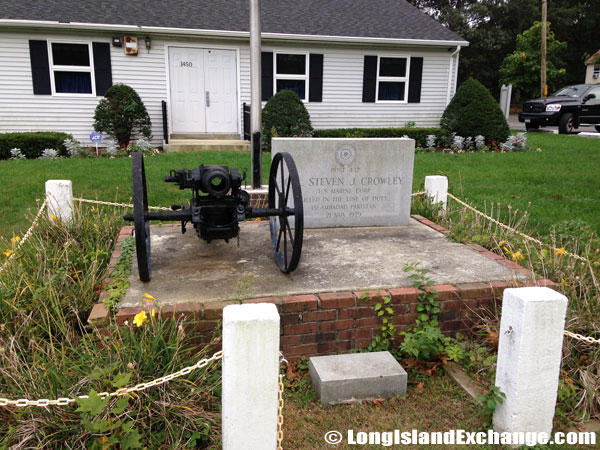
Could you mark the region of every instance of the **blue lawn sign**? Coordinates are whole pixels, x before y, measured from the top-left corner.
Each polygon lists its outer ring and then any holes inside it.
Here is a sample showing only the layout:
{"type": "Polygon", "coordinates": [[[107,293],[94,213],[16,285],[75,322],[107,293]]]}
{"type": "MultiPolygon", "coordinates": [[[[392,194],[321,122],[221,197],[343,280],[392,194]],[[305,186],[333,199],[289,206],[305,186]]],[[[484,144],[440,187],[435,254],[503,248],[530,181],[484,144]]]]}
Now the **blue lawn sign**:
{"type": "Polygon", "coordinates": [[[99,155],[98,144],[102,142],[102,134],[99,132],[98,132],[95,131],[90,134],[90,141],[96,145],[96,153],[98,157],[99,155]]]}

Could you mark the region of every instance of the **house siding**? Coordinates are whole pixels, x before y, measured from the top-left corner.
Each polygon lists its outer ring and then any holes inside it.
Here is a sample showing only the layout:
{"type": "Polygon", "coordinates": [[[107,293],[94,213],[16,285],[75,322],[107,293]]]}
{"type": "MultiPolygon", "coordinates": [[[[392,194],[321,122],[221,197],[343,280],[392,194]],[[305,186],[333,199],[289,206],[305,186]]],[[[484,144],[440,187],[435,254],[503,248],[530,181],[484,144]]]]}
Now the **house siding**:
{"type": "MultiPolygon", "coordinates": [[[[420,127],[438,126],[448,98],[448,79],[451,75],[451,95],[455,92],[456,65],[450,65],[451,55],[447,48],[354,46],[313,44],[289,45],[263,42],[263,51],[300,51],[323,54],[323,97],[320,103],[306,103],[313,125],[316,129],[355,127],[400,127],[411,121],[420,127]],[[362,103],[362,90],[364,55],[412,56],[424,58],[421,103],[362,103]]],[[[93,128],[93,116],[99,97],[34,95],[28,45],[30,39],[95,42],[111,42],[111,35],[107,33],[84,34],[17,32],[2,31],[0,35],[0,132],[17,131],[38,131],[42,130],[70,132],[83,143],[89,143],[89,135],[93,128]]],[[[244,41],[152,36],[152,50],[146,51],[143,36],[138,36],[139,54],[135,56],[125,55],[123,48],[110,46],[113,83],[124,83],[133,87],[144,101],[152,121],[153,145],[162,145],[162,124],[161,101],[169,98],[166,54],[168,46],[226,47],[238,49],[239,126],[240,131],[243,118],[241,104],[250,102],[250,55],[248,43],[244,41]]]]}

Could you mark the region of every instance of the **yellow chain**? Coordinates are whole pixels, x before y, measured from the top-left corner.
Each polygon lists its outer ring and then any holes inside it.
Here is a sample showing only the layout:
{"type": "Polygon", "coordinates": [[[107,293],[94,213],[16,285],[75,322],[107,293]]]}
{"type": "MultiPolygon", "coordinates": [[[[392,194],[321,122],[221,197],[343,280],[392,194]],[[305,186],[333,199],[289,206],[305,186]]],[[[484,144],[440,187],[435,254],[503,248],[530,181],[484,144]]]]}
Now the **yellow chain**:
{"type": "MultiPolygon", "coordinates": [[[[184,368],[177,372],[153,380],[145,383],[141,383],[135,386],[127,388],[121,388],[113,392],[102,392],[97,395],[103,398],[107,397],[124,396],[130,393],[142,391],[154,386],[160,385],[179,377],[187,375],[194,370],[205,367],[211,362],[219,360],[223,358],[223,351],[215,352],[212,357],[199,360],[196,364],[184,368]]],[[[77,399],[87,399],[88,395],[82,395],[75,398],[60,398],[53,400],[46,399],[32,400],[25,399],[11,400],[4,398],[0,398],[0,406],[12,406],[16,407],[39,406],[48,406],[55,405],[62,406],[75,403],[77,399]]]]}
{"type": "MultiPolygon", "coordinates": [[[[543,247],[544,243],[537,239],[527,235],[505,224],[482,212],[453,195],[448,192],[448,197],[451,198],[468,209],[474,212],[474,213],[483,217],[495,224],[509,231],[519,235],[525,239],[529,241],[533,242],[543,247]]],[[[588,259],[576,254],[565,251],[565,254],[576,259],[589,263],[588,259]]],[[[555,251],[558,249],[554,246],[549,246],[555,251]]]]}
{"type": "MultiPolygon", "coordinates": [[[[121,207],[132,208],[135,206],[132,204],[120,203],[112,202],[108,202],[74,197],[73,200],[85,203],[97,204],[101,205],[110,206],[116,206],[121,207]]],[[[154,206],[148,206],[148,210],[172,210],[168,207],[154,206]]]]}
{"type": "Polygon", "coordinates": [[[596,344],[600,344],[600,339],[597,339],[579,334],[570,332],[566,330],[565,329],[564,334],[564,335],[568,336],[577,340],[589,343],[596,344]]]}
{"type": "MultiPolygon", "coordinates": [[[[31,225],[21,240],[18,241],[15,251],[19,249],[28,239],[37,225],[37,223],[46,206],[46,200],[44,200],[35,217],[31,225]]],[[[0,268],[0,273],[2,273],[8,265],[10,261],[15,254],[13,251],[3,265],[0,268]]]]}
{"type": "Polygon", "coordinates": [[[277,432],[277,436],[278,450],[283,450],[282,444],[283,438],[283,410],[284,404],[283,393],[284,391],[283,376],[281,373],[279,376],[278,401],[278,411],[277,432]]]}

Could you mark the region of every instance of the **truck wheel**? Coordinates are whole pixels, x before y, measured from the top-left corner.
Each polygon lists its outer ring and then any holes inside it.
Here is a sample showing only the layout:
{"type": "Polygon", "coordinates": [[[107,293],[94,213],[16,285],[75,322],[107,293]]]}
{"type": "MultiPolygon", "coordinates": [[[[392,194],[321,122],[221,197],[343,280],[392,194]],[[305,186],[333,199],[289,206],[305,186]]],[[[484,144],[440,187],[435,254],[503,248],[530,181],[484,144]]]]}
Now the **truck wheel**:
{"type": "Polygon", "coordinates": [[[595,127],[596,131],[600,133],[600,125],[596,125],[595,127]]]}
{"type": "Polygon", "coordinates": [[[559,122],[558,126],[560,135],[561,134],[569,134],[573,131],[574,127],[574,117],[572,113],[565,113],[559,118],[559,122]]]}
{"type": "Polygon", "coordinates": [[[537,123],[529,122],[531,123],[525,123],[525,127],[527,131],[536,130],[540,129],[539,128],[539,124],[537,123]]]}

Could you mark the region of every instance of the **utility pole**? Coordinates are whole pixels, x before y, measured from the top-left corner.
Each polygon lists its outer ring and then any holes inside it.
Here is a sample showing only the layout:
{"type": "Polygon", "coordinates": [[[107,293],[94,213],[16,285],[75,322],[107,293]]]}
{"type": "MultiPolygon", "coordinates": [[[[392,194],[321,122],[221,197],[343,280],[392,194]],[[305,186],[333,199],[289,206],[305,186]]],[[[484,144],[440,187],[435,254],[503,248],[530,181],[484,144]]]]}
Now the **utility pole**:
{"type": "Polygon", "coordinates": [[[251,91],[251,144],[252,148],[251,169],[251,186],[256,189],[261,187],[262,182],[261,169],[262,165],[261,142],[261,115],[262,111],[261,104],[262,100],[261,95],[261,21],[260,0],[250,0],[250,21],[251,91]]]}
{"type": "Polygon", "coordinates": [[[544,98],[547,96],[546,69],[546,63],[547,29],[547,0],[542,0],[542,18],[541,41],[541,79],[540,83],[541,87],[541,97],[544,98]]]}

